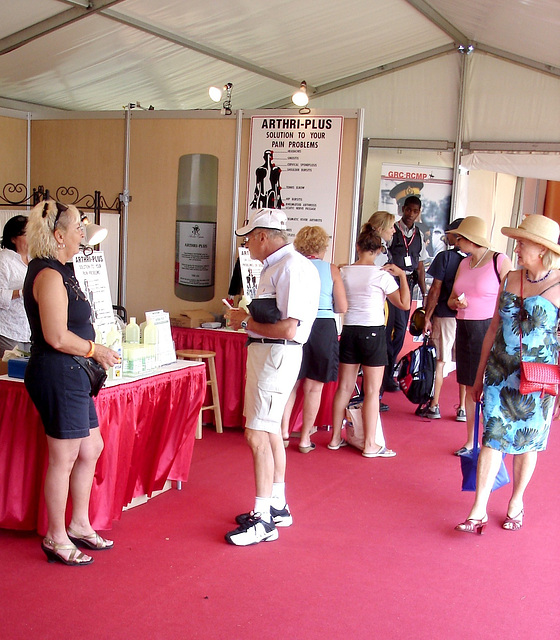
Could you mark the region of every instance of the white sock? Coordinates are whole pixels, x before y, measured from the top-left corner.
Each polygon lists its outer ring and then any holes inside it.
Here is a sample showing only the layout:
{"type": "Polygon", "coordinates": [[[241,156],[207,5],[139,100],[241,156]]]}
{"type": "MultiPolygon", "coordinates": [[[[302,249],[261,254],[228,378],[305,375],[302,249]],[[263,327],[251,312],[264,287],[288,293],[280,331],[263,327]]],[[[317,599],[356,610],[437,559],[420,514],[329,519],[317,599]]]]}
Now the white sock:
{"type": "Polygon", "coordinates": [[[260,514],[261,519],[267,522],[271,521],[270,509],[271,503],[271,498],[265,498],[257,496],[255,500],[254,513],[260,514]]]}
{"type": "Polygon", "coordinates": [[[285,482],[280,483],[273,483],[271,503],[272,506],[277,509],[283,509],[286,504],[285,491],[285,482]]]}

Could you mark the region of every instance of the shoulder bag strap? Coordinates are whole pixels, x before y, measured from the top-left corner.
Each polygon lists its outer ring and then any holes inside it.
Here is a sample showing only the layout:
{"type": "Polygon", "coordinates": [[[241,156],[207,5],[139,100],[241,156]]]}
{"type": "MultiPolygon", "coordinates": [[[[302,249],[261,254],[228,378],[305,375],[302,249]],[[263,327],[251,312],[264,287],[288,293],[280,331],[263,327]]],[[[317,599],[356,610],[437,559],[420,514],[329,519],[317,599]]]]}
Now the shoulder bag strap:
{"type": "Polygon", "coordinates": [[[498,252],[494,252],[493,255],[493,264],[495,273],[499,283],[501,283],[500,273],[499,272],[497,264],[497,261],[499,254],[498,252]]]}
{"type": "Polygon", "coordinates": [[[478,441],[479,437],[479,423],[481,407],[481,403],[477,402],[475,406],[474,432],[473,435],[473,453],[477,451],[479,447],[478,441]]]}

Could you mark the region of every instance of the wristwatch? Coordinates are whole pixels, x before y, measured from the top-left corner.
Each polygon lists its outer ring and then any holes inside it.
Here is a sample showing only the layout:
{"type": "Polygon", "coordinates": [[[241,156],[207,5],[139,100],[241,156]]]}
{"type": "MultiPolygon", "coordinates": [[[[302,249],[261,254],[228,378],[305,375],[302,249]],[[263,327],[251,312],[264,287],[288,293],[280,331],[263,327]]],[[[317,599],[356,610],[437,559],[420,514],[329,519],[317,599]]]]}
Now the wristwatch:
{"type": "Polygon", "coordinates": [[[242,329],[247,329],[248,323],[248,318],[244,319],[246,320],[241,321],[240,325],[242,329]]]}

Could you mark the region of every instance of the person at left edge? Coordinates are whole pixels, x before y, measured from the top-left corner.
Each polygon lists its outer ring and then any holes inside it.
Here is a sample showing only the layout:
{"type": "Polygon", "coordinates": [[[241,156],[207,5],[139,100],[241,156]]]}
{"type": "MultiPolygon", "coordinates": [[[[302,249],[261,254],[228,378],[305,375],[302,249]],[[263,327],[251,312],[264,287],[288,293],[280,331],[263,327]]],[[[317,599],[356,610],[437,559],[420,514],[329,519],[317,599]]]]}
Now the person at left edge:
{"type": "Polygon", "coordinates": [[[27,228],[28,245],[31,258],[23,289],[25,307],[31,329],[31,356],[25,372],[25,385],[39,413],[46,432],[49,460],[44,486],[48,523],[42,548],[49,562],[59,561],[66,565],[76,566],[91,564],[93,558],[78,550],[76,545],[95,550],[111,549],[113,542],[105,539],[92,529],[89,516],[90,495],[96,464],[103,447],[96,411],[90,394],[91,386],[87,374],[74,359],[74,355],[90,357],[107,369],[119,361],[118,354],[105,346],[94,343],[94,329],[91,323],[91,308],[68,263],[79,251],[85,235],[77,207],[48,200],[39,204],[31,211],[27,228]],[[69,492],[72,499],[72,511],[68,530],[65,517],[69,492]]]}
{"type": "Polygon", "coordinates": [[[30,330],[24,308],[22,290],[29,260],[26,232],[26,228],[28,220],[27,216],[17,215],[8,220],[4,227],[1,243],[2,251],[0,251],[0,359],[6,350],[11,350],[18,346],[21,351],[28,353],[30,348],[30,330]]]}
{"type": "Polygon", "coordinates": [[[274,299],[281,319],[274,321],[258,321],[241,309],[229,309],[225,315],[232,329],[244,328],[248,331],[247,370],[244,409],[246,419],[245,436],[252,452],[256,494],[253,511],[236,516],[239,527],[225,535],[227,543],[244,546],[278,539],[277,526],[291,526],[292,516],[285,497],[286,454],[281,433],[281,422],[286,403],[297,380],[302,358],[302,346],[307,340],[318,311],[320,286],[318,270],[288,242],[286,230],[287,218],[280,210],[263,208],[252,213],[248,224],[237,230],[236,235],[245,237],[245,244],[252,258],[263,262],[255,303],[262,299],[274,299]]]}

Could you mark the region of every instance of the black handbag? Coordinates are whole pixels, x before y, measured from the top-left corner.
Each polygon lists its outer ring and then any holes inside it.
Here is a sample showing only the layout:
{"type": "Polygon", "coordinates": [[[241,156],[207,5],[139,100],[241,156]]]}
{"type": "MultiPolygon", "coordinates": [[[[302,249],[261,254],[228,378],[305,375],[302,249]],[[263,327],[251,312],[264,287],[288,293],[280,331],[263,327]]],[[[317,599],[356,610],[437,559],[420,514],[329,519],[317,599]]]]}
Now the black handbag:
{"type": "MultiPolygon", "coordinates": [[[[480,404],[476,402],[474,429],[474,442],[473,449],[469,452],[460,456],[462,476],[463,476],[462,487],[462,491],[476,491],[476,484],[478,457],[480,451],[478,443],[480,404]]],[[[510,479],[504,463],[505,454],[503,454],[500,467],[495,479],[492,491],[493,491],[510,482],[510,479]]]]}
{"type": "Polygon", "coordinates": [[[91,388],[90,392],[90,396],[93,397],[97,396],[104,384],[107,378],[107,372],[101,365],[92,358],[88,358],[81,356],[73,356],[73,359],[84,369],[89,379],[91,388]]]}
{"type": "MultiPolygon", "coordinates": [[[[523,395],[539,392],[542,399],[546,393],[557,397],[560,381],[560,366],[557,364],[553,364],[523,360],[522,326],[522,322],[519,322],[520,350],[520,379],[519,392],[523,395]]],[[[520,321],[527,318],[528,312],[524,306],[523,289],[523,275],[522,273],[520,286],[521,308],[518,315],[520,321]]]]}
{"type": "Polygon", "coordinates": [[[255,321],[261,323],[274,324],[281,319],[281,313],[277,307],[276,302],[276,298],[254,298],[248,306],[249,313],[255,321]]]}

